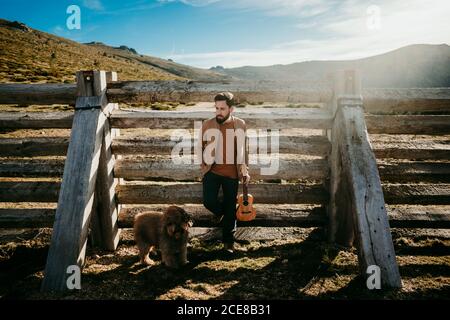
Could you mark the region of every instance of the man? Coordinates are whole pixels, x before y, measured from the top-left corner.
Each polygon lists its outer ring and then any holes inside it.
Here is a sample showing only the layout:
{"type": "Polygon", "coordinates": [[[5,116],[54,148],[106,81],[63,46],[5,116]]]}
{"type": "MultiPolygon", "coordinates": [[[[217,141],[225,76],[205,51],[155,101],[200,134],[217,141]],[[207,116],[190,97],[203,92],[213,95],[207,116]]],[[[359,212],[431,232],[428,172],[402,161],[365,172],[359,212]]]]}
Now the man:
{"type": "Polygon", "coordinates": [[[216,116],[203,122],[200,139],[202,155],[201,166],[203,189],[203,203],[205,207],[213,213],[222,226],[224,249],[232,254],[234,248],[234,234],[236,230],[236,205],[239,181],[248,185],[250,178],[248,171],[248,156],[245,121],[232,115],[234,102],[232,93],[228,92],[224,92],[216,95],[214,100],[216,116]],[[223,202],[219,201],[218,196],[220,187],[222,187],[223,195],[223,202]]]}

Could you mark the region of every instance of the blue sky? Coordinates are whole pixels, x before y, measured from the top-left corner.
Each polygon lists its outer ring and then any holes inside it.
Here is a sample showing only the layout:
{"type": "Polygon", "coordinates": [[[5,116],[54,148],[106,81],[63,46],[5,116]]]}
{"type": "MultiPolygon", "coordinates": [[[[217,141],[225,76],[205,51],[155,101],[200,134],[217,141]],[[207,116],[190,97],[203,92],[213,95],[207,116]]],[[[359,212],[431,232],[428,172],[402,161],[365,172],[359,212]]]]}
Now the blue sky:
{"type": "Polygon", "coordinates": [[[309,60],[330,60],[359,58],[382,53],[410,44],[421,43],[437,44],[450,42],[450,1],[446,0],[267,0],[135,0],[131,1],[109,0],[62,0],[56,1],[0,0],[0,17],[10,20],[19,20],[36,29],[55,34],[81,42],[99,41],[113,46],[124,45],[135,48],[139,53],[166,58],[171,58],[180,63],[206,68],[217,65],[232,67],[247,65],[261,65],[284,64],[309,60]],[[79,5],[81,12],[81,30],[69,30],[65,23],[70,16],[66,11],[70,5],[79,5]]]}

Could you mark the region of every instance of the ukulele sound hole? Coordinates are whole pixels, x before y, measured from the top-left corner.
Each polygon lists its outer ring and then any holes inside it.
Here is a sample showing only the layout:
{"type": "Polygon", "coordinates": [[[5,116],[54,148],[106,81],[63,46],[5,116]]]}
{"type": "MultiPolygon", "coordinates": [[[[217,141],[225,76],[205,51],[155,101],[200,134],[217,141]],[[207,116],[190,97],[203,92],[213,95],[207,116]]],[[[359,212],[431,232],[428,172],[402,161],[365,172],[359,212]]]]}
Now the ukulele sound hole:
{"type": "Polygon", "coordinates": [[[248,205],[248,201],[244,201],[243,203],[245,207],[246,206],[248,205]]]}

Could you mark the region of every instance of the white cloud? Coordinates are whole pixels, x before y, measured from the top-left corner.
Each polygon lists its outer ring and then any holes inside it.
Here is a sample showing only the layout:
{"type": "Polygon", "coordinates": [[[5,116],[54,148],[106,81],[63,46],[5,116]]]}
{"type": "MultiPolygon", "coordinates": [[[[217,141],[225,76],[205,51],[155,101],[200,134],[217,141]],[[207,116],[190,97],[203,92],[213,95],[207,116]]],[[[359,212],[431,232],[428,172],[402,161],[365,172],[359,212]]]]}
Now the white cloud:
{"type": "Polygon", "coordinates": [[[179,2],[196,7],[200,7],[209,5],[216,2],[220,1],[222,0],[158,0],[158,2],[163,3],[179,2]]]}
{"type": "Polygon", "coordinates": [[[99,10],[99,11],[104,9],[104,8],[100,0],[83,0],[83,6],[93,10],[99,10]]]}
{"type": "Polygon", "coordinates": [[[216,65],[222,65],[226,67],[233,67],[245,65],[258,65],[285,64],[307,60],[340,59],[355,59],[382,53],[410,44],[425,43],[435,44],[444,43],[450,43],[450,1],[444,0],[431,0],[427,1],[417,0],[404,1],[400,0],[359,1],[355,0],[332,1],[318,0],[267,0],[263,1],[255,0],[229,0],[217,3],[217,6],[234,10],[258,10],[267,15],[278,15],[298,17],[299,21],[293,28],[298,28],[299,32],[298,40],[285,43],[280,43],[263,50],[255,50],[248,48],[244,50],[206,53],[174,54],[169,57],[178,62],[206,68],[216,65]],[[367,27],[367,8],[371,5],[378,5],[381,11],[379,29],[371,30],[367,27]]]}

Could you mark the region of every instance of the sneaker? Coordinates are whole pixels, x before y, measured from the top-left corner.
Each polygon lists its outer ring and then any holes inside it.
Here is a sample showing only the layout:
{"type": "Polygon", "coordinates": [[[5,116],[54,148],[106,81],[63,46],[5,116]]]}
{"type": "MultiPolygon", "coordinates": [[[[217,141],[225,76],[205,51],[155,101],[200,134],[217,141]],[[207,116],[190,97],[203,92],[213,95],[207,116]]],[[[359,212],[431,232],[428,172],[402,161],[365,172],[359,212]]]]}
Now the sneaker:
{"type": "Polygon", "coordinates": [[[230,243],[224,243],[224,250],[228,253],[234,253],[235,248],[234,247],[234,243],[232,242],[230,243]]]}

